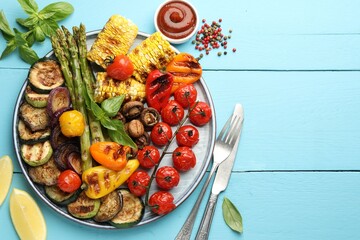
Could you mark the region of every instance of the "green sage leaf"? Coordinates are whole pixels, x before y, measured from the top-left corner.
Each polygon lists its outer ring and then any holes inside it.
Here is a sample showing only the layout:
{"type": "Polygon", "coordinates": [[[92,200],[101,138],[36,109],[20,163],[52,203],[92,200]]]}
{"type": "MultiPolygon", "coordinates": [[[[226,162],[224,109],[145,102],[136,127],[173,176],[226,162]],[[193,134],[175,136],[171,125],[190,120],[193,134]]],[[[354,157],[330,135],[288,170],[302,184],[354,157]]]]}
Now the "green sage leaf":
{"type": "Polygon", "coordinates": [[[114,117],[118,112],[125,98],[125,95],[119,95],[121,96],[116,96],[111,98],[105,99],[101,104],[101,108],[104,110],[108,117],[114,117]]]}
{"type": "Polygon", "coordinates": [[[35,51],[32,49],[26,44],[26,45],[19,46],[19,52],[21,59],[30,64],[31,65],[36,62],[39,58],[35,51]]]}
{"type": "Polygon", "coordinates": [[[228,198],[224,197],[223,204],[222,202],[222,207],[223,217],[227,225],[233,230],[237,232],[242,233],[243,232],[242,217],[240,213],[235,206],[228,198]]]}
{"type": "Polygon", "coordinates": [[[5,40],[9,41],[9,40],[15,36],[15,34],[10,27],[10,26],[7,20],[3,11],[2,9],[0,12],[0,29],[2,32],[4,36],[5,40]]]}
{"type": "Polygon", "coordinates": [[[35,0],[18,0],[18,1],[20,4],[22,8],[26,13],[30,15],[31,14],[37,13],[38,11],[38,6],[35,0]]]}
{"type": "Polygon", "coordinates": [[[114,119],[112,120],[111,120],[116,127],[116,130],[108,130],[109,137],[110,137],[112,141],[116,142],[122,145],[130,146],[132,148],[136,149],[137,147],[137,146],[131,138],[125,131],[123,123],[120,120],[114,119]]]}
{"type": "Polygon", "coordinates": [[[55,21],[59,21],[64,19],[68,16],[73,13],[74,9],[72,5],[66,2],[55,2],[57,3],[52,3],[43,8],[39,13],[39,16],[44,19],[50,19],[50,18],[55,21]]]}

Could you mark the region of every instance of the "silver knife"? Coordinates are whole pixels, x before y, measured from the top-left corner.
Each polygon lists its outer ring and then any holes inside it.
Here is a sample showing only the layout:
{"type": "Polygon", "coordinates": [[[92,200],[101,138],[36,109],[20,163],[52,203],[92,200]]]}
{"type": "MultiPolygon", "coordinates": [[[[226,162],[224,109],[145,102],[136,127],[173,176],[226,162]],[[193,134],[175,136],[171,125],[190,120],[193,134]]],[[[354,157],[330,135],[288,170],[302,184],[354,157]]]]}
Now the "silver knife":
{"type": "MultiPolygon", "coordinates": [[[[195,240],[201,240],[208,239],[211,225],[219,193],[225,190],[228,184],[231,174],[234,162],[236,158],[237,151],[241,134],[240,134],[238,138],[232,151],[229,156],[224,162],[220,164],[215,177],[210,195],[200,224],[195,240]]],[[[243,124],[244,117],[243,108],[241,104],[236,104],[235,111],[241,111],[240,118],[241,116],[241,124],[243,124]]]]}

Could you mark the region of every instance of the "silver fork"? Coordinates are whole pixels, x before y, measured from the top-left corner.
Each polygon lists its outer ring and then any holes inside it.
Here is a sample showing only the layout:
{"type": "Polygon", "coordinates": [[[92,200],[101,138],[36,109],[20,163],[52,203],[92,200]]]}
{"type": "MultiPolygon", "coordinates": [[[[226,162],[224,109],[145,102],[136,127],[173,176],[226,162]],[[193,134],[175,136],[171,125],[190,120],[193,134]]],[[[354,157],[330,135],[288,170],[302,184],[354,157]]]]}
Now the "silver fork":
{"type": "Polygon", "coordinates": [[[216,140],[213,153],[213,164],[208,177],[202,188],[197,200],[194,205],[188,217],[179,232],[175,239],[178,240],[186,240],[190,239],[192,231],[198,210],[204,195],[214,172],[216,171],[218,167],[230,154],[240,133],[242,116],[240,116],[241,112],[237,112],[235,111],[229,118],[219,134],[216,140]]]}

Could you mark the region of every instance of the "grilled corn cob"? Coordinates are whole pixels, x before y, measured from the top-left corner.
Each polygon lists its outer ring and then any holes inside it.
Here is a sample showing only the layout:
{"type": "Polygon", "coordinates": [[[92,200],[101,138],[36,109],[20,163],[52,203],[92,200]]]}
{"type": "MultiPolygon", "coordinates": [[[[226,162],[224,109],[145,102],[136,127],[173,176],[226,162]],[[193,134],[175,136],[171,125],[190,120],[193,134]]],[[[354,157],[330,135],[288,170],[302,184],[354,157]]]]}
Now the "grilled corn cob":
{"type": "Polygon", "coordinates": [[[95,101],[99,103],[108,98],[120,95],[125,94],[125,101],[134,100],[141,101],[145,101],[145,84],[141,83],[134,79],[130,78],[124,81],[120,81],[114,80],[108,76],[106,72],[98,72],[95,87],[94,93],[94,97],[95,101]]]}
{"type": "Polygon", "coordinates": [[[119,15],[113,15],[107,22],[102,30],[99,34],[87,55],[88,60],[95,63],[99,65],[105,69],[106,65],[105,60],[110,57],[113,58],[117,55],[122,54],[127,54],[135,39],[137,35],[138,31],[138,27],[134,23],[127,19],[119,15]]]}
{"type": "Polygon", "coordinates": [[[149,72],[155,69],[161,69],[167,65],[174,57],[176,54],[169,42],[164,39],[159,32],[155,32],[133,49],[128,55],[134,66],[134,71],[133,75],[135,79],[142,83],[146,81],[147,76],[149,72]]]}

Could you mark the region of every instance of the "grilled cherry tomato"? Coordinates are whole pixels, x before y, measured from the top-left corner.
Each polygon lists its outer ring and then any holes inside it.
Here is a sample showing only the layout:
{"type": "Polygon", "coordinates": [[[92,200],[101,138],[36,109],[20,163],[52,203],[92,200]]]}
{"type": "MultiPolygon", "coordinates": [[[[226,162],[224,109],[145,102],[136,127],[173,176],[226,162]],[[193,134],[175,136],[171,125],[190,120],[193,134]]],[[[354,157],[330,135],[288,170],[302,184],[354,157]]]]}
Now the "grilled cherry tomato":
{"type": "Polygon", "coordinates": [[[59,177],[58,178],[58,186],[62,191],[70,193],[75,191],[81,187],[82,182],[79,176],[75,171],[69,169],[60,173],[59,177]]]}
{"type": "Polygon", "coordinates": [[[151,141],[156,145],[160,146],[164,146],[169,142],[172,137],[172,131],[171,126],[164,122],[158,122],[153,128],[150,134],[151,141]]]}
{"type": "Polygon", "coordinates": [[[174,100],[170,100],[164,107],[161,111],[162,122],[163,121],[167,123],[171,126],[174,126],[180,123],[184,116],[184,110],[182,106],[177,102],[174,100]]]}
{"type": "Polygon", "coordinates": [[[172,211],[176,207],[173,201],[174,201],[174,198],[172,194],[168,192],[164,191],[158,191],[151,195],[149,199],[149,206],[151,207],[151,211],[159,215],[164,215],[172,211]]]}
{"type": "Polygon", "coordinates": [[[144,167],[142,168],[147,168],[149,169],[153,167],[159,162],[160,158],[160,154],[158,148],[154,147],[155,146],[148,145],[139,150],[137,154],[137,159],[139,160],[140,166],[144,167]]]}
{"type": "Polygon", "coordinates": [[[192,105],[196,101],[197,97],[197,91],[193,84],[187,84],[177,89],[174,93],[174,98],[183,108],[187,108],[192,105]]]}
{"type": "Polygon", "coordinates": [[[212,116],[212,111],[210,107],[207,103],[200,101],[199,102],[195,102],[191,107],[191,111],[189,115],[189,118],[190,122],[197,126],[202,126],[209,122],[212,116]]]}
{"type": "Polygon", "coordinates": [[[148,76],[146,80],[145,90],[146,92],[146,99],[149,106],[154,108],[160,112],[162,108],[166,105],[169,99],[171,94],[171,90],[173,83],[173,76],[172,74],[155,69],[155,70],[151,71],[148,76]]]}
{"type": "Polygon", "coordinates": [[[93,143],[90,147],[90,152],[95,161],[108,168],[115,171],[119,171],[123,169],[126,165],[127,161],[127,154],[131,153],[131,148],[128,146],[124,146],[119,144],[115,142],[95,142],[97,143],[93,143]]]}
{"type": "Polygon", "coordinates": [[[130,58],[125,55],[119,55],[114,58],[114,60],[107,66],[106,70],[107,74],[112,78],[116,80],[120,80],[122,81],[127,79],[133,74],[134,68],[134,67],[130,59],[130,58]]]}
{"type": "Polygon", "coordinates": [[[199,142],[199,133],[198,129],[191,125],[185,125],[181,127],[180,127],[177,133],[176,134],[176,140],[178,145],[181,146],[193,147],[195,145],[199,142]]]}
{"type": "Polygon", "coordinates": [[[179,171],[187,171],[194,167],[196,164],[196,157],[194,153],[191,148],[185,146],[183,147],[178,147],[173,151],[172,156],[173,164],[174,168],[178,170],[179,171]]]}
{"type": "Polygon", "coordinates": [[[157,183],[160,188],[165,190],[169,190],[177,186],[180,180],[180,175],[176,169],[170,166],[162,166],[164,167],[160,167],[157,171],[155,177],[157,183]]]}
{"type": "Polygon", "coordinates": [[[129,178],[127,184],[130,191],[130,192],[139,197],[145,195],[146,193],[147,188],[150,182],[150,177],[148,173],[146,171],[142,170],[136,170],[129,178]]]}

